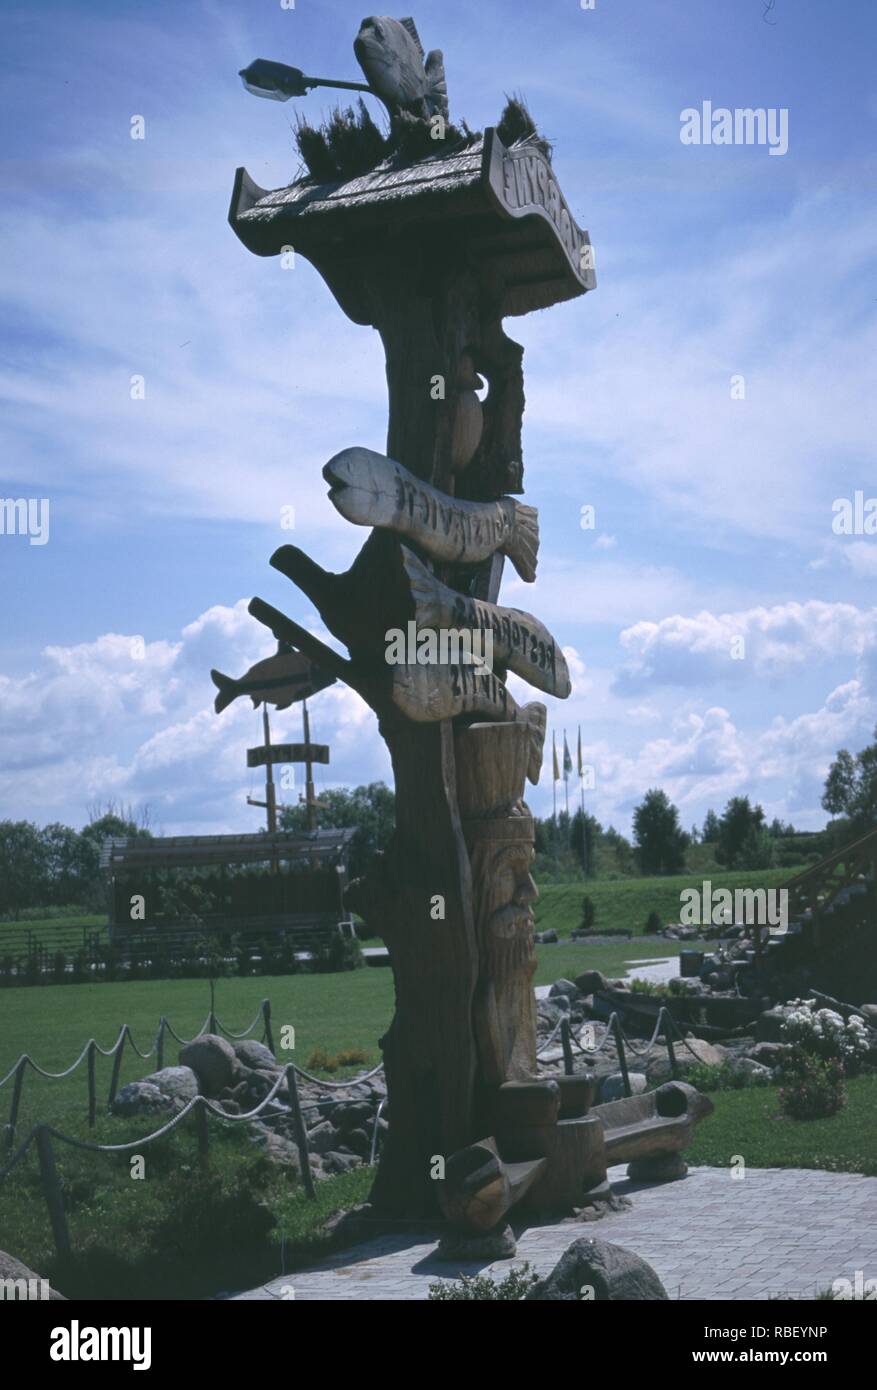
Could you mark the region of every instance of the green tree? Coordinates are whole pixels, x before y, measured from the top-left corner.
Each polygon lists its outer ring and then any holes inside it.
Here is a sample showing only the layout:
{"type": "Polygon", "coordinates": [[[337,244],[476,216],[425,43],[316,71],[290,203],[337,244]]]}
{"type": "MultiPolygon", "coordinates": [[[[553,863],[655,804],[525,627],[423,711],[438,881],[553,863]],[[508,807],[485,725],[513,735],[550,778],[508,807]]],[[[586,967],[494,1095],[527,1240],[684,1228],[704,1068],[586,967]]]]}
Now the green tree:
{"type": "Polygon", "coordinates": [[[717,861],[729,867],[758,867],[758,864],[746,863],[746,854],[753,854],[757,857],[758,836],[765,830],[765,815],[762,807],[757,805],[753,807],[748,797],[736,797],[730,799],[719,822],[718,847],[716,853],[717,861]]]}
{"type": "Polygon", "coordinates": [[[840,750],[830,768],[822,797],[822,807],[832,815],[848,819],[853,833],[864,834],[877,823],[877,741],[854,756],[846,749],[840,750]]]}
{"type": "Polygon", "coordinates": [[[48,870],[46,848],[38,827],[27,821],[7,821],[0,822],[0,915],[18,917],[23,908],[38,905],[48,900],[48,870]]]}
{"type": "Polygon", "coordinates": [[[642,874],[673,874],[683,871],[688,836],[680,827],[678,810],[669,800],[665,792],[659,789],[650,789],[641,804],[635,808],[633,819],[634,842],[638,865],[642,874]]]}
{"type": "Polygon", "coordinates": [[[704,844],[717,842],[719,838],[719,820],[714,810],[708,809],[704,820],[701,838],[704,844]]]}
{"type": "MultiPolygon", "coordinates": [[[[324,804],[319,813],[319,824],[324,828],[354,828],[356,832],[350,846],[349,872],[352,879],[365,873],[377,853],[387,849],[395,826],[395,799],[392,790],[381,781],[353,788],[333,788],[321,792],[319,800],[324,804]]],[[[297,805],[284,807],[280,813],[280,825],[283,830],[304,831],[307,823],[307,808],[302,802],[297,805]]]]}

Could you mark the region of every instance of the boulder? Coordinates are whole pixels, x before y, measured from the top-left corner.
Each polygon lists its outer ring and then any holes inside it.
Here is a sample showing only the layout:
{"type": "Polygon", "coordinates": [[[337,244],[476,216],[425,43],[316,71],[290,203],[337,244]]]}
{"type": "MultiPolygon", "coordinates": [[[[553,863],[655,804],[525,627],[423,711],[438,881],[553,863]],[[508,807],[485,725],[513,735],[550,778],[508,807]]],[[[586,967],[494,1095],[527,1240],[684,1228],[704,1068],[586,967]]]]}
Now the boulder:
{"type": "Polygon", "coordinates": [[[155,1085],[148,1081],[130,1082],[120,1089],[113,1102],[112,1109],[115,1114],[126,1117],[166,1114],[175,1109],[173,1100],[155,1085]]]}
{"type": "Polygon", "coordinates": [[[144,1081],[156,1086],[163,1094],[167,1096],[180,1108],[198,1095],[198,1079],[194,1071],[189,1066],[165,1067],[143,1079],[144,1081]]]}
{"type": "Polygon", "coordinates": [[[492,1262],[496,1260],[513,1258],[516,1252],[516,1242],[514,1234],[510,1226],[506,1224],[494,1230],[479,1234],[468,1234],[451,1230],[442,1237],[435,1253],[435,1259],[454,1261],[477,1261],[492,1262]]]}
{"type": "MultiPolygon", "coordinates": [[[[611,1073],[603,1077],[600,1086],[600,1104],[618,1100],[625,1097],[625,1092],[622,1073],[620,1071],[611,1073]]],[[[647,1090],[647,1077],[642,1073],[630,1072],[629,1076],[631,1095],[641,1094],[647,1090]]]]}
{"type": "Polygon", "coordinates": [[[307,1136],[308,1148],[316,1154],[326,1154],[330,1151],[336,1149],[341,1140],[335,1128],[330,1122],[323,1120],[313,1129],[309,1131],[307,1136]]]}
{"type": "Polygon", "coordinates": [[[556,944],[559,940],[556,929],[551,928],[535,935],[535,940],[541,944],[556,944]]]}
{"type": "Polygon", "coordinates": [[[216,1097],[237,1078],[238,1063],[234,1051],[229,1042],[217,1035],[205,1034],[184,1045],[180,1052],[180,1064],[189,1067],[196,1073],[202,1092],[209,1097],[216,1097]]]}
{"type": "Polygon", "coordinates": [[[14,1257],[0,1250],[0,1286],[3,1290],[3,1300],[38,1301],[42,1299],[58,1301],[66,1301],[65,1296],[50,1286],[48,1282],[14,1257]],[[6,1281],[13,1281],[12,1285],[6,1281]]]}
{"type": "Polygon", "coordinates": [[[334,1125],[343,1132],[368,1126],[373,1122],[375,1105],[365,1102],[354,1102],[349,1105],[337,1107],[335,1114],[332,1118],[334,1125]]]}
{"type": "Polygon", "coordinates": [[[239,1062],[248,1068],[255,1070],[269,1070],[275,1072],[281,1069],[283,1064],[278,1061],[270,1050],[265,1044],[252,1040],[246,1040],[233,1044],[233,1051],[239,1062]]]}
{"type": "Polygon", "coordinates": [[[869,1027],[877,1029],[877,1004],[869,1003],[860,1005],[858,1012],[862,1015],[869,1027]]]}
{"type": "Polygon", "coordinates": [[[649,1301],[668,1300],[668,1295],[657,1275],[650,1265],[636,1254],[610,1242],[583,1237],[572,1242],[548,1277],[539,1281],[526,1295],[526,1300],[543,1301],[581,1301],[585,1298],[597,1301],[649,1301]]]}
{"type": "Polygon", "coordinates": [[[771,1069],[779,1066],[792,1050],[792,1045],[788,1043],[762,1041],[755,1044],[748,1052],[748,1058],[762,1066],[771,1069]]]}
{"type": "Polygon", "coordinates": [[[360,1157],[365,1158],[369,1157],[371,1141],[369,1135],[363,1128],[356,1128],[347,1132],[343,1135],[344,1147],[360,1157]]]}
{"type": "Polygon", "coordinates": [[[746,1076],[751,1083],[768,1084],[772,1079],[772,1069],[766,1065],[759,1062],[749,1057],[739,1056],[733,1059],[731,1066],[734,1073],[746,1076]]]}
{"type": "Polygon", "coordinates": [[[570,1001],[578,998],[579,992],[578,987],[572,981],[562,978],[553,983],[550,988],[548,995],[549,999],[556,1000],[563,996],[570,1001]]]}
{"type": "Polygon", "coordinates": [[[343,1173],[360,1166],[362,1160],[354,1155],[331,1150],[324,1154],[324,1163],[327,1171],[331,1173],[343,1173]]]}
{"type": "Polygon", "coordinates": [[[608,986],[607,980],[599,970],[591,970],[585,972],[576,978],[575,983],[576,988],[584,995],[592,995],[596,992],[606,990],[608,986]]]}

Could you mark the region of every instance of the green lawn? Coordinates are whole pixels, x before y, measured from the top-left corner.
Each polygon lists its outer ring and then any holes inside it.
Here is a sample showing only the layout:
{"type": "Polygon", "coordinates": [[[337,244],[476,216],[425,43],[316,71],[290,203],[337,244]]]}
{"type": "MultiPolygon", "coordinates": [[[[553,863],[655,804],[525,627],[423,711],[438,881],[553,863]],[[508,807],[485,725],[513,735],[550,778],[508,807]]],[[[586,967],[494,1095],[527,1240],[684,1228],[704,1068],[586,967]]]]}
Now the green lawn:
{"type": "Polygon", "coordinates": [[[679,921],[682,889],[693,887],[701,889],[705,879],[709,879],[715,889],[778,887],[788,880],[794,871],[786,868],[757,871],[725,871],[701,874],[687,873],[675,876],[610,880],[602,879],[570,884],[543,883],[539,885],[539,897],[534,906],[537,930],[544,931],[553,928],[561,935],[566,935],[580,923],[582,898],[587,893],[596,907],[595,929],[627,929],[641,934],[651,910],[658,911],[662,925],[679,921]]]}
{"type": "Polygon", "coordinates": [[[716,1112],[696,1127],[694,1142],[687,1156],[689,1163],[728,1168],[733,1155],[741,1156],[749,1167],[815,1168],[877,1176],[877,1076],[871,1074],[848,1081],[848,1105],[834,1117],[800,1122],[780,1115],[777,1089],[770,1087],[711,1093],[716,1112]]]}

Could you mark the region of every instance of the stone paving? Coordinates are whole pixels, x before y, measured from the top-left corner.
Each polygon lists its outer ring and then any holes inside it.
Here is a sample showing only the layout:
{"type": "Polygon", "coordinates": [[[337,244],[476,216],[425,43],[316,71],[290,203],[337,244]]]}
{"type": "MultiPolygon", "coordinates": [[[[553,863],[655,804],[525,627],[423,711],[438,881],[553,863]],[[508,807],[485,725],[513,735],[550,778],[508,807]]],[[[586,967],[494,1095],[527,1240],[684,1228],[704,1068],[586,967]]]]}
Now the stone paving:
{"type": "Polygon", "coordinates": [[[629,1182],[621,1165],[608,1171],[616,1193],[631,1197],[634,1206],[593,1223],[562,1222],[525,1228],[519,1233],[516,1259],[487,1265],[439,1262],[433,1256],[435,1244],[421,1232],[381,1237],[337,1254],[314,1268],[295,1272],[254,1290],[234,1295],[237,1299],[325,1299],[426,1300],[430,1282],[486,1271],[497,1279],[525,1260],[540,1274],[548,1273],[571,1242],[581,1235],[601,1238],[628,1248],[645,1258],[656,1270],[671,1298],[689,1300],[749,1300],[781,1295],[809,1298],[838,1279],[877,1278],[877,1178],[817,1171],[782,1169],[747,1169],[744,1179],[732,1179],[728,1169],[692,1168],[684,1181],[646,1186],[629,1182]]]}

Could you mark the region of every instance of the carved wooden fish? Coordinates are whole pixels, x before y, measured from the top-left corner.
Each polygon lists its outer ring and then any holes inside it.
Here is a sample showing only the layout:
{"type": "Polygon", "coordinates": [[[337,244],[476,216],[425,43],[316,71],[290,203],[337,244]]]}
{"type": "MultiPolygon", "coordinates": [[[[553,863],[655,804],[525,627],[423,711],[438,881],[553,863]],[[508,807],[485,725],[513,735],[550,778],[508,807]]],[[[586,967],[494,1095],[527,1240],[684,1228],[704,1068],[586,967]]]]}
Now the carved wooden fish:
{"type": "Polygon", "coordinates": [[[324,466],[323,476],[330,485],[329,497],[341,515],[355,524],[385,527],[413,541],[433,558],[460,563],[478,563],[499,551],[508,556],[521,578],[530,583],[535,579],[539,540],[537,510],[506,496],[495,501],[477,502],[455,499],[417,478],[400,464],[371,450],[355,447],[340,452],[324,466]]]}
{"type": "Polygon", "coordinates": [[[211,677],[219,692],[215,700],[215,709],[218,714],[241,695],[249,695],[255,708],[264,702],[273,705],[279,710],[284,710],[298,700],[305,699],[332,684],[335,677],[317,667],[303,654],[290,650],[282,651],[253,665],[244,676],[237,680],[211,669],[211,677]]]}
{"type": "Polygon", "coordinates": [[[372,89],[384,102],[392,113],[404,110],[425,118],[438,114],[448,119],[447,89],[441,50],[433,50],[426,57],[413,18],[399,20],[386,16],[372,16],[363,20],[354,45],[354,51],[372,89]]]}
{"type": "Polygon", "coordinates": [[[569,697],[571,685],[567,663],[553,636],[539,620],[525,611],[507,608],[461,594],[440,582],[408,548],[402,546],[402,557],[415,602],[417,628],[463,630],[489,632],[493,634],[493,660],[504,665],[536,687],[561,699],[569,697]]]}

